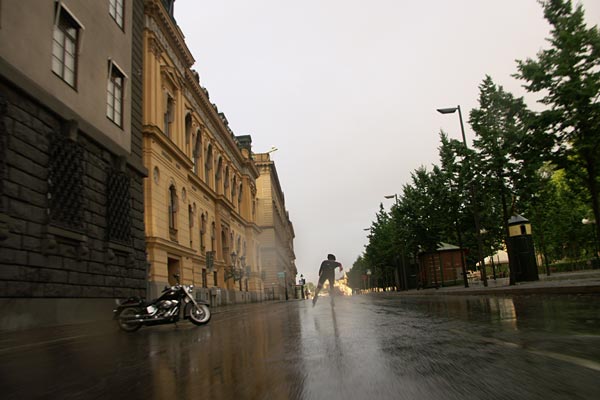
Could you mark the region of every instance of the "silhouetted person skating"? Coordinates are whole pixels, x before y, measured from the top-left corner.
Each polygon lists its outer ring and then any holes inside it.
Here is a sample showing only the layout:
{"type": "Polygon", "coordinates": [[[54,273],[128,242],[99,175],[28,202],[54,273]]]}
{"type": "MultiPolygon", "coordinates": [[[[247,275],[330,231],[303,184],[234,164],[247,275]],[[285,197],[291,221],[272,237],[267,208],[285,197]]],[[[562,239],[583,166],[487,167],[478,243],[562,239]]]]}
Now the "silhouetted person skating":
{"type": "Polygon", "coordinates": [[[342,264],[336,261],[336,257],[332,254],[328,254],[327,259],[322,262],[319,271],[319,279],[317,287],[314,294],[313,301],[313,306],[315,305],[318,299],[318,295],[324,284],[328,279],[329,283],[329,289],[332,305],[334,302],[333,298],[334,294],[335,269],[339,267],[340,273],[343,269],[342,264]]]}

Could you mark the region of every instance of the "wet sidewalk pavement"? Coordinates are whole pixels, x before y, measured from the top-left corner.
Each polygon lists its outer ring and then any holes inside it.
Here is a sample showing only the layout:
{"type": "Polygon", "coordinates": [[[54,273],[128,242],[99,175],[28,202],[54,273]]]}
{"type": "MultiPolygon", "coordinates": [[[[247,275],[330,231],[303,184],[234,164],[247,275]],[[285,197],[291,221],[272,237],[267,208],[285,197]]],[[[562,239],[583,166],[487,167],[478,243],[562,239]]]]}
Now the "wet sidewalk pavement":
{"type": "Polygon", "coordinates": [[[475,281],[469,282],[469,287],[465,288],[462,284],[437,288],[430,288],[418,290],[415,289],[399,293],[406,295],[489,295],[534,294],[600,294],[600,269],[595,270],[586,270],[570,272],[554,273],[549,276],[540,274],[538,281],[526,282],[519,282],[513,286],[509,285],[509,278],[499,278],[495,280],[492,278],[488,277],[488,287],[484,286],[482,281],[475,281]]]}

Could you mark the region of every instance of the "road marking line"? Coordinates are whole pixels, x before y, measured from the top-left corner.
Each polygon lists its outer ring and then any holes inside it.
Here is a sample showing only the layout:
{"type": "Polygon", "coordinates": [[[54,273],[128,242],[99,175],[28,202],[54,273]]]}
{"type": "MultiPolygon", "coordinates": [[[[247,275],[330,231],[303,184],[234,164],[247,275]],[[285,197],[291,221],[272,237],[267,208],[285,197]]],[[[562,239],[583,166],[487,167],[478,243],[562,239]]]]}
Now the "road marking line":
{"type": "Polygon", "coordinates": [[[10,347],[8,348],[0,349],[0,353],[5,353],[12,352],[24,349],[40,346],[67,341],[71,340],[91,336],[89,335],[77,335],[79,336],[74,336],[62,338],[40,342],[33,343],[10,347]]]}
{"type": "Polygon", "coordinates": [[[574,356],[543,350],[538,350],[526,348],[519,344],[495,338],[489,338],[460,331],[461,330],[450,330],[453,332],[465,336],[470,336],[486,342],[512,348],[518,348],[530,353],[551,358],[600,372],[600,363],[590,360],[574,356]]]}
{"type": "Polygon", "coordinates": [[[541,350],[527,350],[532,353],[540,355],[571,363],[576,365],[594,370],[600,372],[600,363],[585,359],[573,356],[541,350]]]}

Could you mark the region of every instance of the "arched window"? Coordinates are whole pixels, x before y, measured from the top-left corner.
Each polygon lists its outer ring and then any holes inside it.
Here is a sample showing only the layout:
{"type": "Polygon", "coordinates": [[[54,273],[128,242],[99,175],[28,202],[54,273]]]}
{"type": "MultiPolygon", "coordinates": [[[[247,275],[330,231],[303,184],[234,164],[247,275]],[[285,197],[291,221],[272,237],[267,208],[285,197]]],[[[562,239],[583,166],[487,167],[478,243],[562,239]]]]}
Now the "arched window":
{"type": "Polygon", "coordinates": [[[212,170],[213,156],[213,151],[212,146],[213,145],[209,144],[207,150],[205,162],[205,181],[207,185],[210,185],[210,171],[212,170]]]}
{"type": "Polygon", "coordinates": [[[235,175],[233,178],[231,190],[231,198],[235,205],[235,199],[234,201],[237,191],[237,178],[235,175]]]}
{"type": "Polygon", "coordinates": [[[205,241],[206,225],[207,219],[204,213],[201,214],[200,225],[200,247],[201,253],[205,253],[205,241]]]}
{"type": "Polygon", "coordinates": [[[199,165],[201,164],[202,146],[201,131],[197,129],[194,139],[194,144],[192,152],[193,171],[197,176],[199,173],[199,165]]]}
{"type": "Polygon", "coordinates": [[[241,182],[239,186],[239,191],[237,200],[238,206],[238,210],[241,214],[241,206],[243,190],[243,185],[241,182]]]}
{"type": "Polygon", "coordinates": [[[188,207],[189,228],[189,237],[190,247],[194,246],[193,245],[193,234],[194,220],[193,215],[194,217],[194,212],[191,203],[188,207]]]}
{"type": "Polygon", "coordinates": [[[177,228],[177,218],[178,200],[176,190],[174,185],[169,186],[169,227],[171,231],[175,231],[177,228]]]}
{"type": "Polygon", "coordinates": [[[223,260],[229,260],[229,264],[231,264],[230,260],[231,262],[229,251],[228,241],[226,232],[223,229],[221,232],[221,253],[223,257],[223,260]]]}
{"type": "Polygon", "coordinates": [[[164,124],[164,132],[166,136],[172,139],[172,126],[174,119],[174,100],[172,96],[167,92],[165,94],[165,101],[164,124]]]}
{"type": "Polygon", "coordinates": [[[221,181],[222,173],[222,163],[223,159],[219,156],[217,163],[217,167],[215,173],[215,191],[218,195],[222,193],[222,185],[221,181]]]}
{"type": "Polygon", "coordinates": [[[211,251],[215,251],[216,230],[216,226],[214,220],[211,224],[211,251]]]}
{"type": "Polygon", "coordinates": [[[190,157],[192,152],[191,148],[192,142],[191,143],[192,129],[192,119],[191,112],[188,111],[185,118],[185,148],[186,156],[190,157]]]}
{"type": "Polygon", "coordinates": [[[230,184],[229,181],[229,166],[226,166],[225,169],[224,186],[224,193],[227,198],[228,195],[228,189],[230,184]]]}

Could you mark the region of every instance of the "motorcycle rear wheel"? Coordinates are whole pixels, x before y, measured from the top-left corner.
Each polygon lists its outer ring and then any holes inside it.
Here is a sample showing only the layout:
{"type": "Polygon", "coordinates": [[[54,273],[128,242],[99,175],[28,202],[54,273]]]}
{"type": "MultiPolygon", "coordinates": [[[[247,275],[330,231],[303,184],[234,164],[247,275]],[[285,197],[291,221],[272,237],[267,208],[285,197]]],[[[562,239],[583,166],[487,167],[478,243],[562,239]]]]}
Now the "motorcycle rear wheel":
{"type": "Polygon", "coordinates": [[[141,314],[141,310],[134,308],[124,308],[120,314],[117,321],[119,328],[124,331],[129,333],[134,332],[140,329],[144,325],[140,322],[128,322],[127,320],[131,318],[137,314],[141,314]]]}
{"type": "Polygon", "coordinates": [[[208,323],[211,318],[211,314],[210,310],[208,306],[204,304],[198,304],[197,306],[193,306],[189,307],[189,317],[192,323],[196,325],[202,325],[208,323]]]}

